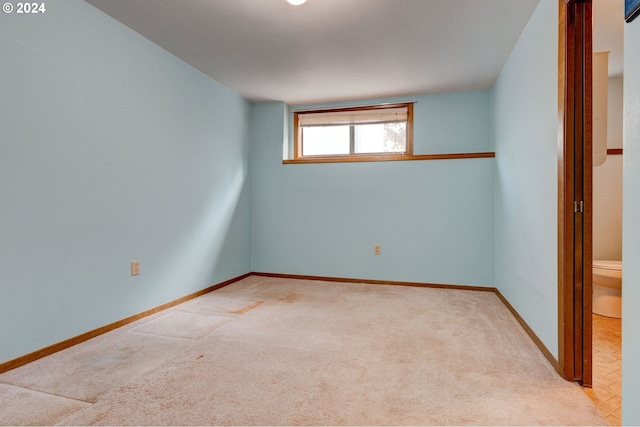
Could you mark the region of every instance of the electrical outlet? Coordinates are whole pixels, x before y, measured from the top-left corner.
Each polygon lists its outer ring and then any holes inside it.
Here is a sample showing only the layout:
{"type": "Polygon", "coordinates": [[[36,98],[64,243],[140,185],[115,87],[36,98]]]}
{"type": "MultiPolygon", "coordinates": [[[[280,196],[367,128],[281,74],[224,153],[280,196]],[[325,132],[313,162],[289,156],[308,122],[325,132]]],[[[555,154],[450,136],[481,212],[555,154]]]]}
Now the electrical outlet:
{"type": "Polygon", "coordinates": [[[380,255],[381,253],[381,245],[374,245],[374,255],[380,255]]]}
{"type": "Polygon", "coordinates": [[[140,274],[140,261],[138,260],[136,260],[131,262],[131,276],[135,276],[140,274]]]}

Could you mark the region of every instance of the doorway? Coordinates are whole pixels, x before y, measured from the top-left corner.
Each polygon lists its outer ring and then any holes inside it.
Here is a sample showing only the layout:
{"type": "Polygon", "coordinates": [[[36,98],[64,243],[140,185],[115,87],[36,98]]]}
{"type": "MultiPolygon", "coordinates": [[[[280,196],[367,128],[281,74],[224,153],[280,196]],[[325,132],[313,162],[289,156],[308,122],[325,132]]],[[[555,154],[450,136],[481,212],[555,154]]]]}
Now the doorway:
{"type": "MultiPolygon", "coordinates": [[[[622,46],[603,46],[597,42],[600,26],[593,27],[594,15],[602,12],[603,2],[595,5],[592,0],[559,0],[559,115],[560,119],[559,174],[559,357],[559,372],[566,380],[579,382],[586,387],[585,391],[613,425],[619,425],[621,396],[619,378],[614,381],[614,377],[621,374],[607,370],[620,362],[620,320],[592,314],[592,259],[606,259],[619,260],[618,255],[603,257],[604,251],[594,248],[594,225],[599,223],[598,217],[594,217],[594,205],[598,207],[594,192],[594,178],[603,171],[593,169],[592,157],[593,131],[592,55],[594,50],[622,50],[622,46]]],[[[621,161],[622,148],[608,149],[608,163],[621,161]]],[[[622,26],[623,12],[615,10],[614,21],[622,26]]],[[[613,77],[617,76],[617,69],[620,64],[614,64],[613,77]]],[[[622,147],[622,135],[618,146],[613,138],[614,147],[622,147]]],[[[624,3],[620,0],[620,10],[624,3]]]]}

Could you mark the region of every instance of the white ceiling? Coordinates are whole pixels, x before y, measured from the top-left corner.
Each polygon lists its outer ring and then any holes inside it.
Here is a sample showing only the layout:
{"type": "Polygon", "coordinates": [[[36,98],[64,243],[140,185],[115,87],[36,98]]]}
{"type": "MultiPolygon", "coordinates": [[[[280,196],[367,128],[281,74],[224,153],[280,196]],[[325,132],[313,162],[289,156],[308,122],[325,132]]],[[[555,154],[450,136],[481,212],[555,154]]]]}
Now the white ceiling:
{"type": "MultiPolygon", "coordinates": [[[[309,0],[303,6],[292,6],[282,0],[85,0],[91,4],[239,94],[252,101],[278,100],[293,104],[487,89],[492,86],[539,0],[309,0]]],[[[598,2],[620,2],[624,0],[594,0],[598,2]]]]}

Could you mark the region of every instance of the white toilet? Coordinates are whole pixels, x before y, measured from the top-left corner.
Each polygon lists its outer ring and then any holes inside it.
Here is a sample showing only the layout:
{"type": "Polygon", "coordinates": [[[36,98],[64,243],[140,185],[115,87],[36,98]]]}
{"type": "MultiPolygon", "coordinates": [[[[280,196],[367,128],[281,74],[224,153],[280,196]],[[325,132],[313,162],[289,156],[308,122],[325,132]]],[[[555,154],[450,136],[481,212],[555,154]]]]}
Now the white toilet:
{"type": "Polygon", "coordinates": [[[615,318],[621,318],[621,309],[622,303],[621,299],[622,277],[622,262],[609,260],[593,260],[593,313],[603,316],[615,318]]]}

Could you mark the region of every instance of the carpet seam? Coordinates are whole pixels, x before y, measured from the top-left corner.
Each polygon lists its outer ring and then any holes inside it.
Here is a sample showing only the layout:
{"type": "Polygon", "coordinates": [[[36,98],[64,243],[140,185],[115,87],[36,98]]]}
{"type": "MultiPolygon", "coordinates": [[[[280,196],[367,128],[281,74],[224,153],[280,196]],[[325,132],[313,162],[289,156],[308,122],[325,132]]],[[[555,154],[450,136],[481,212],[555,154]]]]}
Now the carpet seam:
{"type": "Polygon", "coordinates": [[[0,374],[7,372],[42,358],[74,346],[81,343],[144,318],[168,309],[187,301],[214,291],[251,276],[252,272],[249,272],[231,279],[224,281],[150,309],[142,312],[89,331],[37,350],[0,364],[0,374]]]}
{"type": "Polygon", "coordinates": [[[73,401],[87,404],[87,407],[92,405],[96,403],[97,401],[94,402],[75,398],[45,391],[29,387],[22,386],[6,382],[0,382],[0,384],[3,384],[20,389],[27,390],[33,392],[51,396],[53,396],[73,401]]]}
{"type": "Polygon", "coordinates": [[[0,374],[4,373],[34,361],[76,345],[141,319],[173,307],[190,300],[209,293],[226,286],[252,276],[305,280],[310,280],[349,283],[357,283],[377,285],[404,286],[438,289],[443,289],[488,292],[494,293],[508,310],[512,313],[520,325],[556,371],[560,374],[560,367],[558,362],[549,350],[522,317],[496,287],[412,282],[349,278],[344,278],[325,276],[315,276],[260,272],[250,272],[244,274],[153,308],[87,332],[6,362],[0,364],[0,374]]]}

